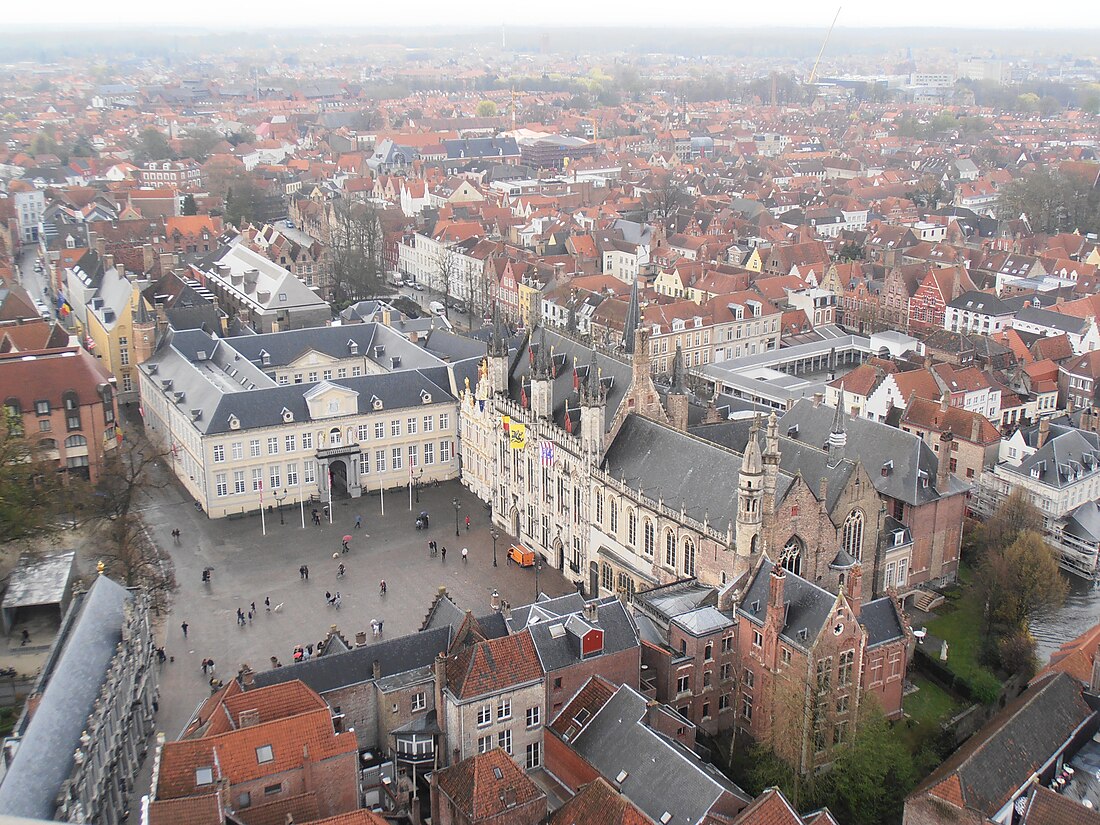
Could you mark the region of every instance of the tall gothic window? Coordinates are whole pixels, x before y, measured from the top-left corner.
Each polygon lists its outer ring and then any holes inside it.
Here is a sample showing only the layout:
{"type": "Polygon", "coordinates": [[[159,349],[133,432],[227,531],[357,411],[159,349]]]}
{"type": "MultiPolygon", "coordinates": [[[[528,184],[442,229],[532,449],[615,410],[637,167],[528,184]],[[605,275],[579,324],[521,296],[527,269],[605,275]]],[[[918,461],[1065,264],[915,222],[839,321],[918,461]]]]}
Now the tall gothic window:
{"type": "Polygon", "coordinates": [[[644,552],[646,556],[652,558],[654,554],[654,547],[655,541],[653,521],[647,518],[644,522],[643,530],[644,534],[644,552]]]}
{"type": "Polygon", "coordinates": [[[797,536],[792,536],[785,545],[779,560],[780,565],[785,569],[800,576],[801,568],[801,564],[802,542],[797,536]]]}
{"type": "Polygon", "coordinates": [[[618,524],[618,502],[614,499],[609,499],[610,523],[610,534],[617,536],[618,524]]]}
{"type": "Polygon", "coordinates": [[[853,509],[848,515],[844,523],[843,540],[842,547],[853,559],[861,560],[864,525],[864,518],[861,510],[853,509]]]}
{"type": "Polygon", "coordinates": [[[628,545],[633,548],[636,548],[637,517],[636,512],[633,508],[628,508],[627,513],[628,545]]]}
{"type": "Polygon", "coordinates": [[[684,542],[683,551],[683,574],[686,576],[695,576],[695,545],[691,538],[686,538],[684,542]]]}
{"type": "Polygon", "coordinates": [[[666,554],[665,565],[674,570],[676,566],[676,542],[674,533],[672,529],[666,529],[666,554]]]}

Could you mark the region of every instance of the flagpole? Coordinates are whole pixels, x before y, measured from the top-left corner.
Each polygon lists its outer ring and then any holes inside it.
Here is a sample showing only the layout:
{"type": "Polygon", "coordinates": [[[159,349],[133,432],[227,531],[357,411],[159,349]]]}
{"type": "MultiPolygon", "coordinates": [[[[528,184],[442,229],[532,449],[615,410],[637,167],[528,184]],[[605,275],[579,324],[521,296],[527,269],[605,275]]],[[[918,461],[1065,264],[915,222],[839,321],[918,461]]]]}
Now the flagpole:
{"type": "Polygon", "coordinates": [[[332,500],[333,474],[330,466],[328,473],[328,489],[329,519],[330,525],[333,523],[332,500]]]}
{"type": "Polygon", "coordinates": [[[409,507],[410,513],[413,509],[413,493],[412,489],[413,477],[413,471],[411,463],[410,465],[410,469],[408,486],[409,492],[409,507]]]}
{"type": "Polygon", "coordinates": [[[263,492],[262,482],[261,478],[259,489],[259,505],[261,516],[262,532],[264,537],[266,535],[266,521],[264,511],[262,490],[263,492]]]}
{"type": "Polygon", "coordinates": [[[302,485],[302,476],[304,473],[304,461],[303,463],[302,472],[298,476],[298,491],[301,514],[301,521],[302,529],[305,529],[304,508],[304,501],[302,485]]]}
{"type": "Polygon", "coordinates": [[[384,510],[384,484],[380,479],[380,494],[381,510],[381,514],[384,518],[385,513],[384,510]]]}

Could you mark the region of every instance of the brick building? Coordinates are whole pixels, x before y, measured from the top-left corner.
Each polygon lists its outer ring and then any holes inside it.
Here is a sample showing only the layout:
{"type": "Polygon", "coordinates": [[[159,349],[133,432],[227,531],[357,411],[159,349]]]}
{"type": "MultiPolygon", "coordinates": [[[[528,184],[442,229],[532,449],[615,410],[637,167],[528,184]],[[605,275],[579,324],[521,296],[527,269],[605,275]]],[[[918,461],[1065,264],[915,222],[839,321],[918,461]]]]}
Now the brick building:
{"type": "Polygon", "coordinates": [[[55,464],[58,471],[96,483],[103,469],[107,454],[116,449],[121,433],[117,426],[117,401],[115,395],[115,380],[91,354],[78,346],[37,352],[0,354],[0,387],[5,388],[0,398],[8,418],[35,448],[39,459],[55,464]]]}
{"type": "Polygon", "coordinates": [[[317,693],[297,681],[247,692],[233,679],[198,709],[177,741],[161,744],[149,800],[147,825],[175,825],[182,821],[198,825],[223,825],[227,812],[247,825],[280,821],[307,821],[355,811],[360,803],[358,748],[354,734],[338,732],[331,709],[317,693]]]}

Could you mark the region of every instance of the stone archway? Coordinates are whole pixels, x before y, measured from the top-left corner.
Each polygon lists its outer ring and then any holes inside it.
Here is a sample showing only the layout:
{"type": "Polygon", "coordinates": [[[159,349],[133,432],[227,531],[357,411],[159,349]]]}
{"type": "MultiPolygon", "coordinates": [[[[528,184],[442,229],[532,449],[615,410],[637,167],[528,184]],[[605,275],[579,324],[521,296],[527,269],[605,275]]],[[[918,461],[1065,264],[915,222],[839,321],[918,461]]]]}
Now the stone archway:
{"type": "Polygon", "coordinates": [[[346,461],[341,458],[330,459],[329,466],[333,498],[349,496],[348,479],[348,469],[346,461]]]}
{"type": "Polygon", "coordinates": [[[552,547],[554,556],[557,560],[558,569],[564,572],[565,568],[565,562],[564,545],[560,537],[556,537],[552,547]]]}
{"type": "Polygon", "coordinates": [[[509,522],[512,535],[519,539],[520,535],[520,516],[518,508],[517,509],[514,505],[509,514],[509,522]]]}

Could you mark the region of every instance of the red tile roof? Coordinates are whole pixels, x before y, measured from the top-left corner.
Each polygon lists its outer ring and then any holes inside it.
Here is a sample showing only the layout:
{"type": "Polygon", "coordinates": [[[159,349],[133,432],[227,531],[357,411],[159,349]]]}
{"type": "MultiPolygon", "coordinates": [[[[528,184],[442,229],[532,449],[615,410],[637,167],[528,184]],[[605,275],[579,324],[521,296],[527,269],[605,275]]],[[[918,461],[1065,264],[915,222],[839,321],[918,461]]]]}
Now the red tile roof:
{"type": "Polygon", "coordinates": [[[1087,808],[1078,801],[1061,795],[1045,787],[1036,785],[1030,796],[1020,825],[1100,825],[1100,812],[1087,808]]]}
{"type": "Polygon", "coordinates": [[[929,432],[944,432],[950,430],[958,439],[986,446],[1000,441],[1000,434],[996,427],[983,415],[957,407],[948,406],[945,410],[942,403],[913,396],[909,399],[909,403],[901,419],[902,426],[909,425],[929,432]]]}
{"type": "Polygon", "coordinates": [[[1090,684],[1092,675],[1093,661],[1100,646],[1100,624],[1098,624],[1076,638],[1065,643],[1052,654],[1047,665],[1032,681],[1036,681],[1053,672],[1065,672],[1081,683],[1090,684]]]}
{"type": "Polygon", "coordinates": [[[446,670],[447,687],[458,699],[463,699],[495,693],[526,683],[542,679],[544,673],[529,633],[524,631],[517,634],[489,640],[467,647],[448,660],[446,670]]]}
{"type": "Polygon", "coordinates": [[[602,825],[651,825],[652,820],[626,798],[622,796],[600,776],[592,782],[585,786],[552,815],[548,821],[548,825],[588,825],[593,822],[602,825]]]}
{"type": "Polygon", "coordinates": [[[44,350],[33,355],[14,353],[0,355],[0,387],[4,387],[3,398],[17,398],[23,411],[33,410],[36,401],[49,400],[52,409],[62,407],[62,394],[70,390],[75,391],[81,404],[99,403],[98,387],[111,379],[110,373],[90,354],[80,347],[67,347],[62,349],[44,350]]]}
{"type": "Polygon", "coordinates": [[[483,754],[477,754],[437,773],[435,780],[440,790],[448,796],[469,821],[476,822],[497,816],[515,807],[529,804],[545,798],[544,794],[503,749],[497,748],[483,754]]]}

